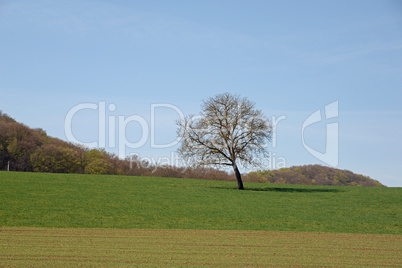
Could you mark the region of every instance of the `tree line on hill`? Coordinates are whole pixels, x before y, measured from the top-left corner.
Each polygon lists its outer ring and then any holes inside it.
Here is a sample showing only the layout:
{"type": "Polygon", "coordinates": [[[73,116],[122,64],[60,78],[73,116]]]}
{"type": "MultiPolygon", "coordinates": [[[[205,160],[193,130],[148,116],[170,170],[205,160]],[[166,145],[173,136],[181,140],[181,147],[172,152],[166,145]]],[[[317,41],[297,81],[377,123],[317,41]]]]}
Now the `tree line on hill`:
{"type": "MultiPolygon", "coordinates": [[[[167,177],[233,181],[233,174],[211,167],[179,167],[167,165],[158,166],[138,158],[130,159],[120,159],[115,155],[107,152],[103,149],[91,149],[48,136],[45,131],[39,128],[33,129],[17,121],[0,111],[0,170],[32,172],[67,173],[122,175],[167,177]]],[[[349,171],[345,171],[322,166],[315,165],[299,167],[285,168],[279,170],[250,172],[245,177],[246,182],[278,183],[301,184],[334,185],[384,186],[377,181],[365,176],[355,174],[349,171]]]]}
{"type": "Polygon", "coordinates": [[[191,178],[217,180],[219,179],[230,180],[230,175],[226,172],[211,168],[200,168],[202,167],[189,168],[169,166],[155,166],[154,164],[138,159],[120,159],[115,155],[107,152],[103,149],[91,149],[78,145],[66,142],[57,138],[49,137],[44,130],[38,128],[32,129],[23,124],[19,123],[9,116],[0,111],[0,170],[32,172],[65,173],[120,175],[151,176],[166,177],[191,178]]]}
{"type": "Polygon", "coordinates": [[[246,177],[246,181],[253,182],[289,184],[323,185],[348,186],[384,186],[379,182],[367,176],[360,175],[347,170],[342,170],[319,165],[307,165],[303,166],[296,166],[288,168],[282,168],[278,170],[266,170],[248,173],[246,177]]]}

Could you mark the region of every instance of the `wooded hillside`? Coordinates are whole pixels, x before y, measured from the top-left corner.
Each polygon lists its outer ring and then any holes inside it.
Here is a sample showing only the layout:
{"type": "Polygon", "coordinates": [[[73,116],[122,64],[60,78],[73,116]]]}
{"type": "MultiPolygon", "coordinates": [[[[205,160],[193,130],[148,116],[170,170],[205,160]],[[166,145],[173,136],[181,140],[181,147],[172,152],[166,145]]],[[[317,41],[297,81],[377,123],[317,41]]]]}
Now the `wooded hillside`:
{"type": "Polygon", "coordinates": [[[379,182],[370,178],[370,177],[357,174],[347,170],[342,170],[319,165],[308,165],[304,166],[296,166],[288,168],[282,168],[278,170],[267,170],[254,172],[250,172],[246,177],[246,181],[255,182],[289,184],[323,185],[366,186],[384,186],[379,182]]]}
{"type": "Polygon", "coordinates": [[[169,166],[156,166],[151,163],[137,159],[120,159],[115,155],[107,152],[103,149],[89,149],[82,146],[66,142],[57,138],[49,137],[43,129],[33,129],[17,121],[0,111],[0,170],[35,172],[64,173],[104,174],[117,175],[125,175],[148,176],[204,179],[217,180],[232,180],[231,176],[226,172],[211,168],[188,168],[169,166]]]}

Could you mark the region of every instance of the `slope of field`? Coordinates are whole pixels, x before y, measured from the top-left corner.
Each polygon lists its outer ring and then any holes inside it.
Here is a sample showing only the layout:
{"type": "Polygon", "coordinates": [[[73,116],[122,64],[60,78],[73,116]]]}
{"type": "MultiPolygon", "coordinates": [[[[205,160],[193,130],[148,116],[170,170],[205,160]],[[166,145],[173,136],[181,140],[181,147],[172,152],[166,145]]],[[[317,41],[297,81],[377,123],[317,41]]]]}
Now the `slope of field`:
{"type": "Polygon", "coordinates": [[[109,267],[113,266],[120,267],[127,266],[132,267],[145,266],[160,267],[196,266],[207,267],[252,267],[402,267],[402,236],[390,235],[308,233],[253,231],[152,230],[82,229],[65,229],[13,227],[0,228],[0,266],[39,267],[71,267],[84,266],[109,267]]]}
{"type": "Polygon", "coordinates": [[[246,191],[236,191],[234,182],[163,178],[92,175],[0,172],[0,226],[53,227],[64,228],[182,229],[213,230],[252,230],[350,233],[401,234],[402,212],[402,189],[377,187],[373,188],[351,187],[284,185],[245,183],[246,191]]]}

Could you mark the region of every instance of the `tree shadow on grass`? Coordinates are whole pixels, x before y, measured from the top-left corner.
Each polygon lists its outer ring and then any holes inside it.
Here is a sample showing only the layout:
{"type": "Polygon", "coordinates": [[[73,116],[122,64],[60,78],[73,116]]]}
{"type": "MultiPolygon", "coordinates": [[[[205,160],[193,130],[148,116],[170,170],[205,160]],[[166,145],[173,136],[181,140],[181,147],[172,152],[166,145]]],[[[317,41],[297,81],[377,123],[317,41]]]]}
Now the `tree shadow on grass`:
{"type": "MultiPolygon", "coordinates": [[[[253,187],[246,187],[243,191],[256,191],[261,192],[259,191],[270,192],[289,192],[310,193],[324,193],[326,192],[331,193],[340,192],[344,192],[344,190],[338,189],[331,189],[325,188],[321,189],[317,188],[311,188],[313,189],[305,188],[283,187],[263,187],[259,188],[253,187]]],[[[237,192],[237,188],[229,187],[208,187],[210,188],[217,189],[236,190],[237,192]]]]}

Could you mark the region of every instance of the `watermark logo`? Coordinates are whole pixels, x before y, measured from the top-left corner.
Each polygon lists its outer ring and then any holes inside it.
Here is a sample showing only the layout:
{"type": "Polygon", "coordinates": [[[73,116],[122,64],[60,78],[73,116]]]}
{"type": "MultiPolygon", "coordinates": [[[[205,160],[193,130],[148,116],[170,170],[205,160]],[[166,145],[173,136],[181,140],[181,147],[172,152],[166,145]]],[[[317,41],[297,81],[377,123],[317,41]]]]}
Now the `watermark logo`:
{"type": "Polygon", "coordinates": [[[164,144],[156,143],[155,135],[156,129],[156,110],[162,108],[169,109],[175,112],[181,119],[185,118],[183,112],[175,105],[165,103],[155,104],[151,104],[150,111],[151,119],[149,124],[145,117],[135,114],[126,117],[122,115],[107,115],[107,112],[113,112],[117,109],[115,104],[110,104],[106,106],[106,102],[100,101],[98,104],[94,103],[82,103],[77,105],[70,109],[65,118],[64,127],[67,140],[71,142],[83,145],[90,148],[96,147],[105,148],[118,148],[118,156],[123,159],[126,157],[126,152],[127,148],[136,149],[143,147],[148,141],[150,136],[151,148],[169,148],[174,146],[180,142],[180,137],[178,137],[174,140],[164,144]],[[98,132],[98,136],[96,140],[91,142],[83,142],[77,139],[73,133],[73,119],[76,114],[84,110],[92,110],[97,112],[98,132]],[[135,142],[130,141],[126,135],[126,131],[129,124],[137,124],[140,128],[139,140],[135,142]],[[116,130],[118,134],[116,138],[116,130]]]}
{"type": "MultiPolygon", "coordinates": [[[[323,121],[321,110],[317,110],[307,118],[304,122],[302,126],[302,142],[305,149],[312,155],[319,160],[331,166],[336,167],[339,161],[339,154],[338,150],[339,146],[338,129],[338,122],[330,123],[326,123],[326,144],[324,153],[319,152],[319,151],[314,149],[307,145],[305,141],[305,137],[304,133],[306,128],[316,123],[323,121]]],[[[325,120],[327,120],[338,117],[338,101],[335,101],[325,106],[325,110],[324,112],[325,116],[325,120]]]]}

